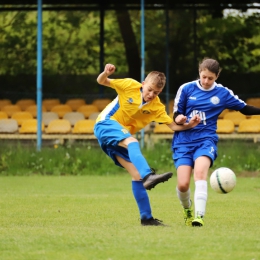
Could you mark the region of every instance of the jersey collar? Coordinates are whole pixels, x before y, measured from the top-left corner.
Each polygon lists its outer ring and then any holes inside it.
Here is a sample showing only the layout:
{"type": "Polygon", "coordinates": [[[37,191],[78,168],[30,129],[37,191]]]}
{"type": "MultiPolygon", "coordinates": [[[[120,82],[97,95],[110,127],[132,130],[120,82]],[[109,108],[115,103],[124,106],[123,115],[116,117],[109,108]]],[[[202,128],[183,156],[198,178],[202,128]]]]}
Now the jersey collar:
{"type": "Polygon", "coordinates": [[[215,81],[209,89],[207,89],[203,88],[200,83],[200,80],[197,80],[196,83],[199,89],[201,89],[203,91],[210,91],[214,89],[216,85],[216,83],[215,81]]]}

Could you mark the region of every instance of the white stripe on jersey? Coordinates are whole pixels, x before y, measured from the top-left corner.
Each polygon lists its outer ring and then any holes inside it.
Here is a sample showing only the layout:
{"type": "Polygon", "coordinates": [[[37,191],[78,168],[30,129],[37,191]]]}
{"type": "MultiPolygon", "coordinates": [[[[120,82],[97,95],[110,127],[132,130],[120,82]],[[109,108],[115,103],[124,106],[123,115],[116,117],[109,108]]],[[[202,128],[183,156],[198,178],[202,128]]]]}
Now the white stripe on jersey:
{"type": "Polygon", "coordinates": [[[118,95],[106,108],[102,111],[98,117],[97,122],[100,121],[105,120],[106,118],[111,112],[118,104],[118,95]]]}
{"type": "Polygon", "coordinates": [[[186,83],[180,86],[180,87],[177,92],[174,102],[173,113],[177,111],[178,109],[178,105],[181,94],[182,91],[184,86],[193,82],[194,82],[196,81],[193,81],[186,83]]]}

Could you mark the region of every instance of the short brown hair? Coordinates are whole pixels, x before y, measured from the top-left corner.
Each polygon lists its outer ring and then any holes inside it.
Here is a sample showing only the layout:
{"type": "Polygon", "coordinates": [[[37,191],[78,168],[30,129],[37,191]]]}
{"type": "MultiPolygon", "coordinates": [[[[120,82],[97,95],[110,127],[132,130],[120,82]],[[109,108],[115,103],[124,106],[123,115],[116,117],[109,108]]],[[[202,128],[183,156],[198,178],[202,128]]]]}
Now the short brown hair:
{"type": "Polygon", "coordinates": [[[153,71],[149,73],[145,79],[145,81],[148,81],[154,84],[159,88],[163,88],[165,86],[166,82],[166,77],[164,73],[156,71],[153,71]]]}
{"type": "Polygon", "coordinates": [[[210,58],[208,58],[207,57],[203,59],[199,64],[199,72],[201,72],[203,70],[207,69],[211,72],[215,74],[216,74],[217,78],[218,77],[221,71],[220,65],[219,65],[218,61],[210,58]]]}

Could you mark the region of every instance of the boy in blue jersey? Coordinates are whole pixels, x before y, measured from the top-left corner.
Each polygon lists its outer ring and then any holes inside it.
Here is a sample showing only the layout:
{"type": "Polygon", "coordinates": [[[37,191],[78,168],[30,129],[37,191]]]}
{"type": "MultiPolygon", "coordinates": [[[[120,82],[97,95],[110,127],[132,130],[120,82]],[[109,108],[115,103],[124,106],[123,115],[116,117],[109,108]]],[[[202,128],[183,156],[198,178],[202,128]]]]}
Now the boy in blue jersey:
{"type": "Polygon", "coordinates": [[[192,118],[190,122],[179,126],[173,122],[173,119],[168,116],[165,110],[165,106],[160,102],[159,95],[165,85],[166,79],[163,73],[155,71],[149,73],[144,82],[140,83],[130,78],[122,79],[113,79],[107,78],[116,71],[114,64],[106,64],[104,71],[98,76],[97,81],[100,84],[115,89],[118,95],[100,114],[96,121],[94,132],[103,151],[114,161],[116,165],[124,168],[128,171],[132,178],[132,191],[139,209],[142,225],[154,225],[156,226],[163,225],[160,220],[153,218],[149,200],[146,189],[150,190],[158,184],[167,180],[172,177],[172,173],[168,172],[163,174],[156,174],[150,167],[141,152],[139,145],[138,140],[132,136],[153,121],[167,124],[173,130],[184,130],[196,126],[200,121],[197,115],[192,118]]]}
{"type": "Polygon", "coordinates": [[[260,114],[260,109],[252,106],[249,106],[229,89],[215,82],[220,74],[221,69],[217,61],[206,57],[199,65],[199,79],[194,81],[183,84],[179,89],[175,98],[174,107],[174,121],[179,125],[186,123],[195,115],[200,115],[201,121],[195,128],[184,131],[175,132],[172,143],[173,158],[175,166],[177,170],[177,188],[176,186],[177,195],[183,208],[184,219],[187,226],[203,226],[207,199],[207,177],[208,171],[217,157],[217,148],[218,136],[216,133],[218,116],[225,109],[237,110],[246,115],[260,114]],[[190,197],[190,182],[192,171],[194,172],[195,189],[194,198],[195,216],[193,216],[192,203],[190,197]]]}

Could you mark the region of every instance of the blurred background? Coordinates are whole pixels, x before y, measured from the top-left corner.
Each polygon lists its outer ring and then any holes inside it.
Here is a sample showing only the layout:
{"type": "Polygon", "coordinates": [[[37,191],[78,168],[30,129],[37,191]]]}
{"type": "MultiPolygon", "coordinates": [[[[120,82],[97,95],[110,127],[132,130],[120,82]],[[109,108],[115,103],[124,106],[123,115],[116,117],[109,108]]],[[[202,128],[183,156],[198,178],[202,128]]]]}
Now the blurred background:
{"type": "MultiPolygon", "coordinates": [[[[169,99],[174,98],[177,90],[181,84],[196,79],[198,75],[198,63],[205,57],[217,58],[223,70],[217,82],[231,89],[243,99],[260,96],[260,1],[218,1],[218,3],[206,3],[209,1],[174,1],[175,3],[168,1],[151,1],[145,0],[145,9],[145,73],[154,70],[167,72],[167,81],[169,88],[169,99]]],[[[62,103],[71,98],[84,98],[88,104],[96,98],[114,98],[115,91],[99,86],[96,82],[96,78],[106,63],[113,63],[118,68],[113,78],[130,77],[141,80],[141,19],[140,1],[118,1],[68,1],[44,1],[42,7],[42,53],[43,57],[42,68],[42,98],[59,98],[62,103]]],[[[24,6],[17,1],[4,1],[0,0],[0,99],[10,99],[13,103],[22,98],[36,98],[37,46],[37,1],[24,1],[24,6]]],[[[165,89],[160,99],[165,100],[165,89]]]]}

